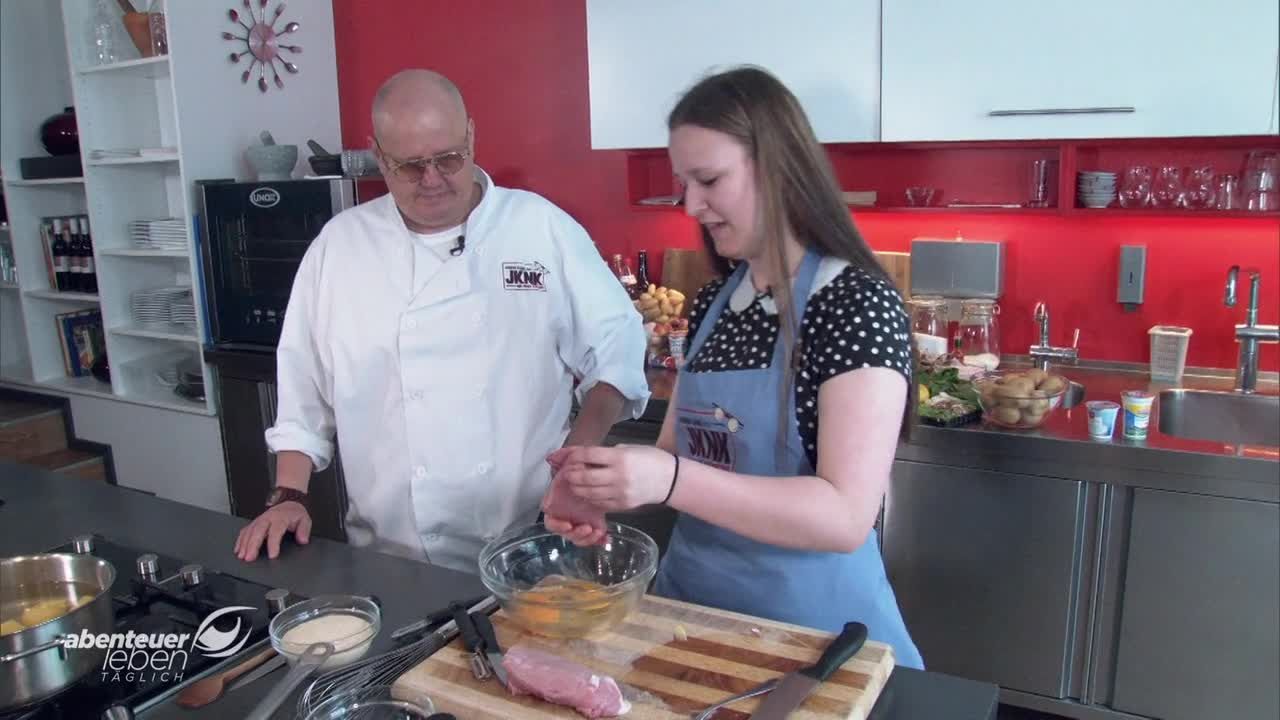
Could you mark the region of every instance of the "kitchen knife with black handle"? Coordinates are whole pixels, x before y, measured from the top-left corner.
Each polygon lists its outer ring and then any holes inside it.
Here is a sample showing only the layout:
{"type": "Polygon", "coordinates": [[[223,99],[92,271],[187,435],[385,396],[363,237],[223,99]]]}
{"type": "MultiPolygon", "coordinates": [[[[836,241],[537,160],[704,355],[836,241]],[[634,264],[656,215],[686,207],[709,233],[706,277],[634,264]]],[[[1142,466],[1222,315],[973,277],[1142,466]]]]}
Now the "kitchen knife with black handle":
{"type": "Polygon", "coordinates": [[[508,684],[508,678],[506,670],[503,664],[503,656],[492,624],[488,615],[484,613],[472,613],[472,618],[475,628],[480,637],[483,644],[483,651],[488,661],[489,667],[505,688],[508,684]]]}
{"type": "Polygon", "coordinates": [[[751,720],[784,720],[824,681],[860,650],[867,638],[867,627],[861,623],[851,622],[845,624],[840,634],[834,638],[814,665],[782,676],[778,685],[766,698],[756,712],[751,715],[751,720]]]}

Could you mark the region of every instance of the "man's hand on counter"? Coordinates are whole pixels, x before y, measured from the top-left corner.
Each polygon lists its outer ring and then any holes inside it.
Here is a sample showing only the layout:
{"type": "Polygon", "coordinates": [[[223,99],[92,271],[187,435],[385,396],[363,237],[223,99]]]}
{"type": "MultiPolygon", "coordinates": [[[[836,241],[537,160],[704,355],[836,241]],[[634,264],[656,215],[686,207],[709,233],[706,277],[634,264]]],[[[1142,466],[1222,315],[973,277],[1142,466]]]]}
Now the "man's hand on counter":
{"type": "Polygon", "coordinates": [[[240,531],[235,544],[235,553],[238,558],[246,562],[252,562],[256,560],[265,540],[268,558],[274,559],[279,556],[281,542],[285,534],[291,532],[299,544],[308,544],[312,523],[308,510],[300,503],[295,501],[286,501],[270,507],[240,531]]]}

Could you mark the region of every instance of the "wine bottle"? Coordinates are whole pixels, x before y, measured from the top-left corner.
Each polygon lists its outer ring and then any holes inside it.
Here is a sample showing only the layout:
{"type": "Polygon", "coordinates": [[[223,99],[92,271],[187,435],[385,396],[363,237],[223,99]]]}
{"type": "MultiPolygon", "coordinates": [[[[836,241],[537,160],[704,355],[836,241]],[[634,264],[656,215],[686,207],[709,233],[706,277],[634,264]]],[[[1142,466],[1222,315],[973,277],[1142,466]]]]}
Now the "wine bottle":
{"type": "Polygon", "coordinates": [[[70,287],[70,270],[69,247],[64,234],[62,218],[53,218],[53,241],[51,249],[54,267],[57,291],[68,291],[70,287]]]}
{"type": "Polygon", "coordinates": [[[613,254],[613,269],[616,276],[623,286],[629,297],[633,299],[638,296],[637,287],[637,281],[628,264],[623,258],[621,254],[613,254]]]}
{"type": "Polygon", "coordinates": [[[70,281],[68,289],[74,292],[84,292],[83,267],[83,258],[82,245],[78,227],[78,217],[70,217],[65,220],[65,225],[68,236],[69,277],[70,281]]]}
{"type": "Polygon", "coordinates": [[[647,292],[651,282],[649,274],[647,252],[642,250],[638,255],[637,278],[637,288],[639,293],[647,292]]]}
{"type": "Polygon", "coordinates": [[[84,281],[85,291],[96,294],[98,290],[98,284],[96,274],[96,264],[94,258],[92,240],[87,216],[80,216],[80,225],[84,258],[84,281]]]}

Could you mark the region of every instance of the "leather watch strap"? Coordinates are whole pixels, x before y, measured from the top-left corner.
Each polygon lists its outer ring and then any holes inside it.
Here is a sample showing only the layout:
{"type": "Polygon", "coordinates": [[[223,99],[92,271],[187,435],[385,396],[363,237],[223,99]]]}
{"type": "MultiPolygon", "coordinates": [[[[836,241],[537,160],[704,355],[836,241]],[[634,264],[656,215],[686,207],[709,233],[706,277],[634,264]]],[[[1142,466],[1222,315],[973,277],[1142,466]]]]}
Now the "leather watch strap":
{"type": "Polygon", "coordinates": [[[272,490],[267,499],[265,507],[269,508],[284,502],[293,501],[303,504],[304,508],[308,507],[308,493],[292,488],[278,486],[272,490]]]}

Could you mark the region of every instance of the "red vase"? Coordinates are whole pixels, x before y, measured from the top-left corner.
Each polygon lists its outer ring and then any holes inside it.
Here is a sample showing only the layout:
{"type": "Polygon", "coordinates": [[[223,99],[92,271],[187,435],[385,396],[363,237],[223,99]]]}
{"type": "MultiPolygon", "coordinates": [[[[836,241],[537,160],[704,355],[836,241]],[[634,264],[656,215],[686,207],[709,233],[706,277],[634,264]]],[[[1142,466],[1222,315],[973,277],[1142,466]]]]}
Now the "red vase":
{"type": "Polygon", "coordinates": [[[48,153],[55,156],[75,154],[79,153],[78,131],[73,107],[66,107],[62,113],[56,114],[45,120],[40,127],[40,137],[42,144],[48,153]]]}

